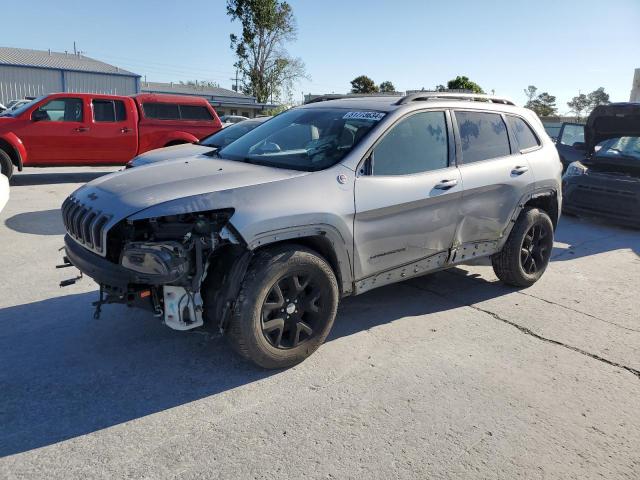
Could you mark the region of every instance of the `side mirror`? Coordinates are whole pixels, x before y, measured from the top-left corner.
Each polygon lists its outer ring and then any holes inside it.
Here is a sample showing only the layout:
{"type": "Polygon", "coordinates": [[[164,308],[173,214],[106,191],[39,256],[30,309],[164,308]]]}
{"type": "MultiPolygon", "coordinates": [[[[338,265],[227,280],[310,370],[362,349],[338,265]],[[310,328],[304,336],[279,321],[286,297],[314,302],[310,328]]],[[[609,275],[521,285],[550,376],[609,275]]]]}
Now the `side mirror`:
{"type": "Polygon", "coordinates": [[[49,116],[47,112],[39,109],[37,109],[32,113],[31,120],[35,122],[39,121],[48,120],[49,116]]]}
{"type": "Polygon", "coordinates": [[[586,151],[586,144],[583,142],[576,142],[571,146],[575,149],[581,151],[586,151]]]}

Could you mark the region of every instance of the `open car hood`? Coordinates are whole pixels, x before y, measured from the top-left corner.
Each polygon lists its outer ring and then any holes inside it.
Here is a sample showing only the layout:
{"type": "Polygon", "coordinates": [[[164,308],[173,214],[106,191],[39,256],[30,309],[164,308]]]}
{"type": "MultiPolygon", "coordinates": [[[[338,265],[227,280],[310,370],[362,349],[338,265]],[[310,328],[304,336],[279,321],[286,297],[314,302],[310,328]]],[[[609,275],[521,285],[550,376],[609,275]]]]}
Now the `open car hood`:
{"type": "Polygon", "coordinates": [[[599,106],[594,109],[588,118],[585,127],[585,142],[588,153],[592,154],[596,145],[605,140],[618,137],[633,136],[640,137],[640,103],[614,103],[612,104],[599,106]]]}

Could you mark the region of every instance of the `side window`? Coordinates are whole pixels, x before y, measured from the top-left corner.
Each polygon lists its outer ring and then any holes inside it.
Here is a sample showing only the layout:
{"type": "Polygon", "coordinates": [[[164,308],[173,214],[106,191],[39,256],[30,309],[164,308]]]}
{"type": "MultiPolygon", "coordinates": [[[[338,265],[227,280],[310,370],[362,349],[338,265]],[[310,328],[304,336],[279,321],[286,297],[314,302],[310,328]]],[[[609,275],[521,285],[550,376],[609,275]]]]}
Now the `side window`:
{"type": "Polygon", "coordinates": [[[117,100],[111,100],[95,99],[92,101],[94,120],[96,122],[118,122],[126,120],[126,109],[123,101],[117,100]]]}
{"type": "Polygon", "coordinates": [[[177,104],[163,103],[146,103],[142,105],[146,117],[148,118],[164,120],[176,120],[180,118],[179,108],[177,104]]]}
{"type": "Polygon", "coordinates": [[[404,175],[430,171],[448,167],[448,142],[445,112],[423,112],[412,115],[396,124],[383,138],[373,150],[373,175],[404,175]]]}
{"type": "Polygon", "coordinates": [[[510,155],[510,148],[506,126],[500,114],[480,112],[456,111],[455,115],[462,145],[462,163],[471,163],[503,156],[510,155]]]}
{"type": "Polygon", "coordinates": [[[572,124],[565,124],[562,131],[562,135],[560,139],[560,143],[564,145],[573,146],[577,142],[584,142],[584,125],[572,124]]]}
{"type": "Polygon", "coordinates": [[[204,106],[190,105],[180,105],[180,112],[182,120],[211,120],[212,116],[208,109],[204,106]]]}
{"type": "Polygon", "coordinates": [[[530,127],[522,118],[508,115],[506,117],[515,141],[515,150],[519,151],[539,146],[539,142],[537,137],[530,127]]]}
{"type": "Polygon", "coordinates": [[[42,120],[65,122],[83,122],[83,102],[81,99],[71,98],[58,98],[48,102],[37,109],[40,112],[44,112],[42,120]]]}

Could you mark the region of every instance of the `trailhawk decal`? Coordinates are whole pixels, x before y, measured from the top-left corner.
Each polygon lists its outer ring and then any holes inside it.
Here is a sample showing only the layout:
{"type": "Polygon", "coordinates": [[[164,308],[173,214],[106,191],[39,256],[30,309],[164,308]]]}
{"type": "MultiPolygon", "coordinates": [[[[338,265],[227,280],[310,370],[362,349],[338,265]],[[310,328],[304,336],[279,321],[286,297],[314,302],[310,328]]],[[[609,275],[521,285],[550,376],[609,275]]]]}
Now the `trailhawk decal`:
{"type": "Polygon", "coordinates": [[[385,114],[380,112],[369,112],[355,111],[353,112],[349,112],[344,115],[342,119],[350,119],[369,120],[378,121],[383,118],[385,114]]]}

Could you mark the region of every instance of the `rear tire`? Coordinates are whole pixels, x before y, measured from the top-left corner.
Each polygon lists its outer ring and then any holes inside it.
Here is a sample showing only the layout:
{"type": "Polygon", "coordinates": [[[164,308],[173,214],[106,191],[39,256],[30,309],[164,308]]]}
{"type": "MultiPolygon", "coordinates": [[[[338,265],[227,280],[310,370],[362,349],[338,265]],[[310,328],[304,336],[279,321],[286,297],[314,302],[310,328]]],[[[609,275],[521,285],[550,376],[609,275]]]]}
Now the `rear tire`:
{"type": "Polygon", "coordinates": [[[502,251],[492,256],[492,263],[495,274],[504,283],[519,287],[528,287],[532,285],[542,276],[548,265],[553,245],[553,225],[547,213],[539,209],[529,207],[522,211],[516,222],[502,251]]]}
{"type": "Polygon", "coordinates": [[[13,164],[10,157],[4,150],[0,150],[0,172],[4,175],[10,180],[13,174],[13,164]]]}
{"type": "Polygon", "coordinates": [[[271,369],[289,367],[301,362],[317,350],[329,334],[335,318],[339,299],[339,291],[335,275],[328,263],[315,252],[300,246],[288,245],[258,252],[249,267],[242,284],[227,332],[230,343],[239,354],[262,367],[271,369]]]}

